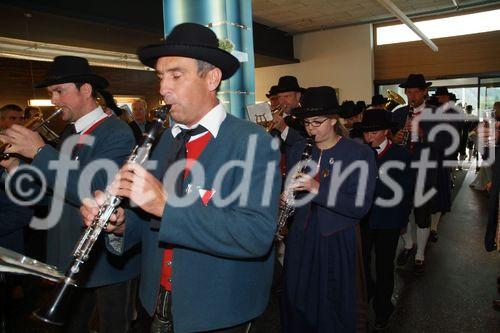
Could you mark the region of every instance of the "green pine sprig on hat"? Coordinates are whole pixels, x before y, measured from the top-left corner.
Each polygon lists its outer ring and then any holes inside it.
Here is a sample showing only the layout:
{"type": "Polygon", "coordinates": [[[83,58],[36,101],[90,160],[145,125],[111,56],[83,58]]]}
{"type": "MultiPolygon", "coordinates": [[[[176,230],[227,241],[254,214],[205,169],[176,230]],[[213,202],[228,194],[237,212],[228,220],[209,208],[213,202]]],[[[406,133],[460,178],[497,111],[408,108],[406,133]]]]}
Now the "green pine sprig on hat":
{"type": "Polygon", "coordinates": [[[226,39],[219,39],[218,47],[223,50],[230,53],[233,51],[234,47],[234,45],[229,39],[225,38],[226,39]]]}

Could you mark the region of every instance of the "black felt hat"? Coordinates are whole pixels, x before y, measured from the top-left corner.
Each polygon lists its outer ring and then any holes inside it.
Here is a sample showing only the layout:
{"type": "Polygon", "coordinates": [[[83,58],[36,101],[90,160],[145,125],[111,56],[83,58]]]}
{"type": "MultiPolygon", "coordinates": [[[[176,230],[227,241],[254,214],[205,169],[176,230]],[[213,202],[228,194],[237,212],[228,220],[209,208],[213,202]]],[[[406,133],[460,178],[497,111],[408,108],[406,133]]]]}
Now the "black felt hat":
{"type": "Polygon", "coordinates": [[[430,82],[426,82],[425,77],[421,74],[410,74],[407,79],[407,81],[399,85],[399,87],[404,88],[425,88],[430,86],[433,84],[430,82]]]}
{"type": "Polygon", "coordinates": [[[367,107],[366,103],[364,103],[366,102],[361,100],[356,102],[356,106],[362,110],[365,110],[367,107]]]}
{"type": "Polygon", "coordinates": [[[222,80],[230,78],[238,69],[240,65],[238,59],[228,52],[219,48],[219,42],[215,33],[210,29],[202,25],[194,23],[182,23],[173,28],[171,32],[163,43],[150,45],[139,48],[138,52],[138,56],[141,62],[148,67],[155,68],[157,59],[166,56],[177,56],[191,58],[204,61],[213,65],[222,70],[222,80]]]}
{"type": "Polygon", "coordinates": [[[299,86],[297,78],[294,76],[283,76],[279,78],[278,84],[276,90],[277,93],[290,92],[303,92],[306,90],[305,89],[299,86]]]}
{"type": "Polygon", "coordinates": [[[305,89],[302,101],[301,102],[301,106],[293,109],[292,108],[291,115],[300,118],[304,118],[318,116],[339,114],[340,108],[335,90],[334,88],[327,86],[321,86],[319,87],[312,87],[305,89]]]}
{"type": "Polygon", "coordinates": [[[268,98],[272,96],[276,96],[278,92],[277,91],[277,87],[278,87],[277,85],[273,85],[270,89],[268,93],[266,95],[267,99],[268,98]]]}
{"type": "Polygon", "coordinates": [[[364,132],[371,131],[375,131],[389,129],[393,128],[398,124],[392,121],[392,114],[390,111],[383,109],[371,109],[370,111],[365,113],[362,120],[358,125],[359,129],[364,132]]]}
{"type": "Polygon", "coordinates": [[[117,116],[121,116],[123,112],[123,110],[117,105],[115,100],[112,94],[106,90],[98,90],[99,93],[102,97],[106,107],[107,107],[113,111],[117,116]]]}
{"type": "Polygon", "coordinates": [[[451,93],[448,94],[450,100],[456,102],[459,100],[456,95],[457,94],[451,93]]]}
{"type": "Polygon", "coordinates": [[[355,116],[363,112],[363,109],[362,109],[352,101],[344,101],[341,106],[341,110],[340,115],[343,119],[347,119],[355,116]]]}
{"type": "Polygon", "coordinates": [[[41,88],[57,84],[68,83],[88,83],[97,89],[104,89],[109,85],[108,81],[102,77],[93,73],[88,62],[85,58],[73,56],[59,56],[55,57],[48,70],[43,80],[33,85],[36,88],[41,88]]]}
{"type": "Polygon", "coordinates": [[[385,104],[388,102],[388,99],[383,96],[384,95],[378,94],[374,96],[373,96],[371,100],[371,104],[369,106],[385,104]]]}
{"type": "Polygon", "coordinates": [[[449,96],[450,94],[447,87],[437,87],[435,92],[434,95],[435,96],[449,96]]]}

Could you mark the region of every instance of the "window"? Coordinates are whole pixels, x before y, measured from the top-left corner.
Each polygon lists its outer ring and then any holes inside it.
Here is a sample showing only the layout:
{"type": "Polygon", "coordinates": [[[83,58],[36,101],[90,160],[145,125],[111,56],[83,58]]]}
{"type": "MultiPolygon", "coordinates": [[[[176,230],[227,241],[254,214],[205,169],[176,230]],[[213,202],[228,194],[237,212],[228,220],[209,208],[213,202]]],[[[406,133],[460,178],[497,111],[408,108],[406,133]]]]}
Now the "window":
{"type": "Polygon", "coordinates": [[[486,78],[480,80],[480,109],[483,110],[488,109],[492,109],[494,103],[500,101],[500,76],[495,78],[486,78]]]}
{"type": "MultiPolygon", "coordinates": [[[[433,95],[437,87],[448,87],[448,91],[455,94],[458,99],[457,104],[464,108],[468,105],[473,105],[473,114],[479,116],[481,112],[488,109],[492,109],[495,102],[500,101],[500,77],[488,78],[468,77],[470,78],[443,79],[437,80],[429,80],[433,83],[429,90],[429,95],[433,95]]],[[[399,83],[390,82],[386,84],[381,84],[377,86],[377,92],[387,97],[387,90],[391,90],[396,92],[402,96],[407,102],[407,99],[403,89],[399,87],[399,83]]]]}
{"type": "MultiPolygon", "coordinates": [[[[500,9],[475,13],[444,18],[415,22],[416,26],[426,35],[431,39],[479,33],[500,30],[500,9]]],[[[382,45],[406,42],[421,40],[418,36],[404,24],[377,27],[377,45],[382,45]]]]}

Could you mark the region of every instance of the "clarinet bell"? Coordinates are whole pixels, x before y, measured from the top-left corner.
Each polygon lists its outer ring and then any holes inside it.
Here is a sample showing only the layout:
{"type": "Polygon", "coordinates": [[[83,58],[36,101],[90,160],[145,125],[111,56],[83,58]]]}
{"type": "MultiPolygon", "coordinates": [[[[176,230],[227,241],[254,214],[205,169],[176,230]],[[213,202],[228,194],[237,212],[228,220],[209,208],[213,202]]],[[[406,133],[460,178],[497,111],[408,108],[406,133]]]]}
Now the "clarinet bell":
{"type": "Polygon", "coordinates": [[[72,283],[67,279],[62,283],[58,284],[57,288],[54,291],[49,297],[49,301],[44,303],[40,308],[33,312],[33,316],[37,319],[49,324],[53,325],[62,326],[64,323],[68,315],[68,311],[71,307],[70,308],[71,297],[74,291],[74,287],[72,283]]]}

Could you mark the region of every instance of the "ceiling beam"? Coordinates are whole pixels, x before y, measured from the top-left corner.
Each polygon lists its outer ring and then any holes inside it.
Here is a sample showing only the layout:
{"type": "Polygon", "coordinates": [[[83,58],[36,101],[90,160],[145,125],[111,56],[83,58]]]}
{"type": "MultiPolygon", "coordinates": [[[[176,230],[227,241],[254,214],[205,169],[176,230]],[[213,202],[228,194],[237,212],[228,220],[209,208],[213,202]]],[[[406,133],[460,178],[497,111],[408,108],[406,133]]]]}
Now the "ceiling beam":
{"type": "Polygon", "coordinates": [[[393,14],[421,38],[434,52],[438,52],[438,48],[436,44],[421,31],[399,8],[390,0],[377,0],[380,4],[384,6],[387,10],[393,14]]]}

